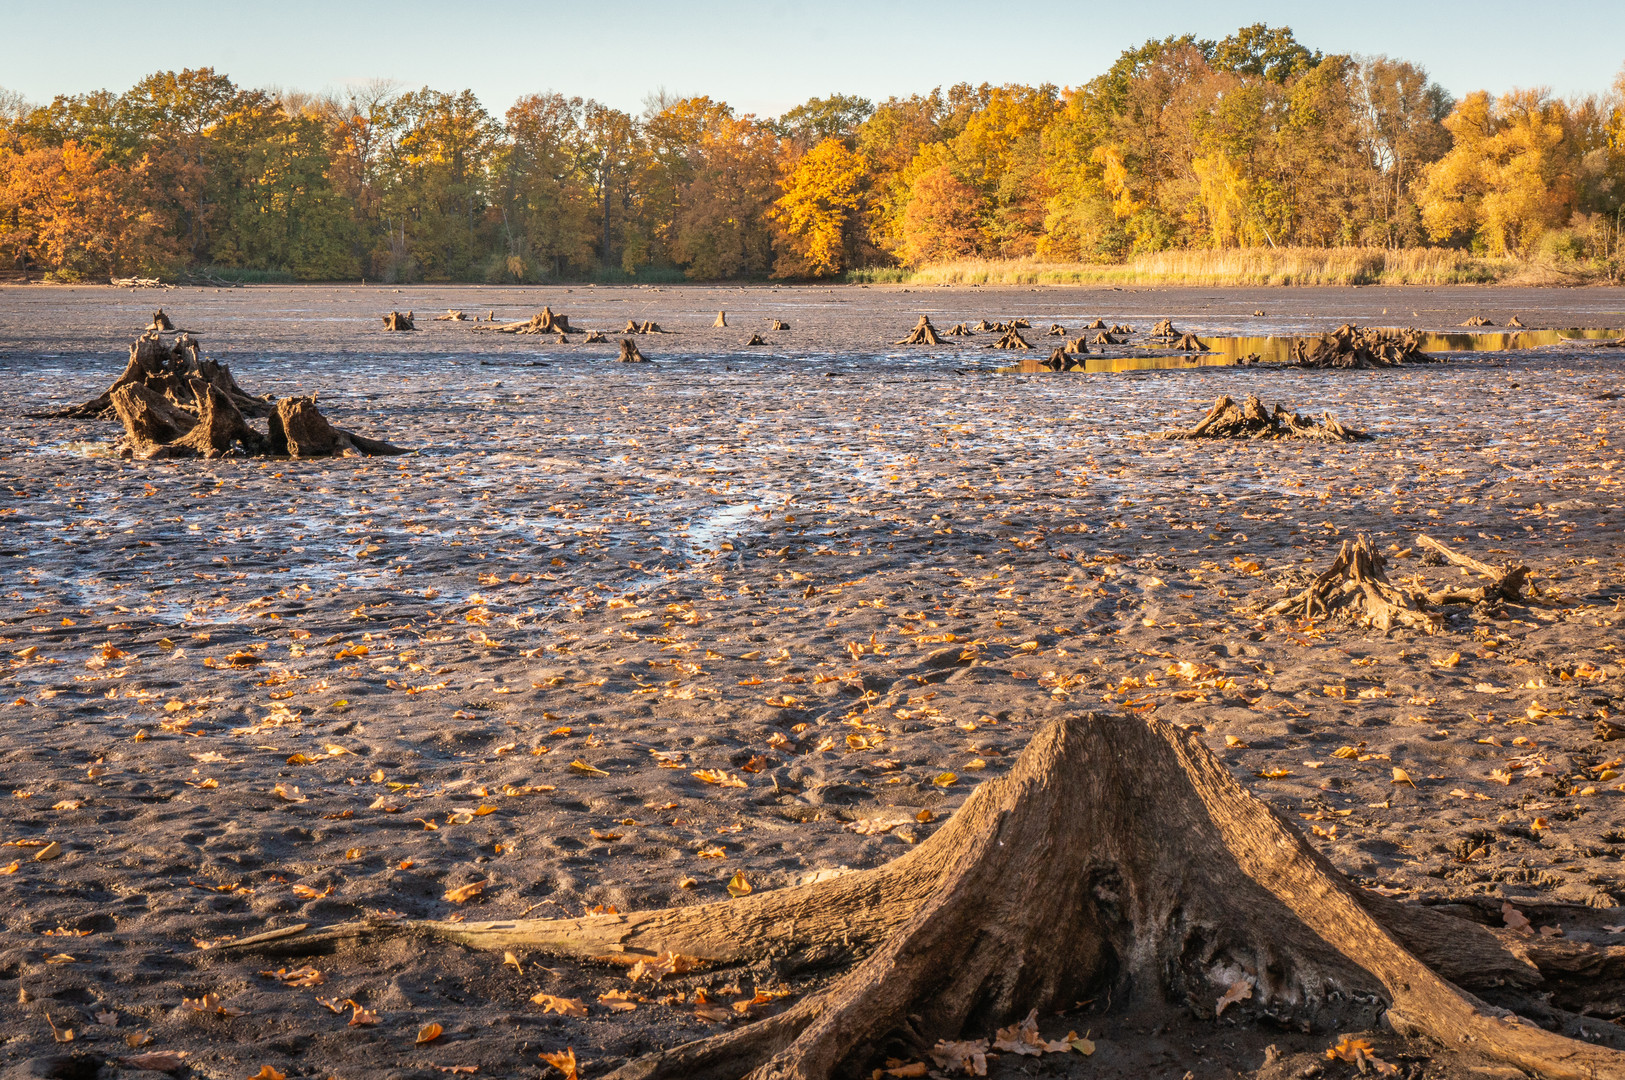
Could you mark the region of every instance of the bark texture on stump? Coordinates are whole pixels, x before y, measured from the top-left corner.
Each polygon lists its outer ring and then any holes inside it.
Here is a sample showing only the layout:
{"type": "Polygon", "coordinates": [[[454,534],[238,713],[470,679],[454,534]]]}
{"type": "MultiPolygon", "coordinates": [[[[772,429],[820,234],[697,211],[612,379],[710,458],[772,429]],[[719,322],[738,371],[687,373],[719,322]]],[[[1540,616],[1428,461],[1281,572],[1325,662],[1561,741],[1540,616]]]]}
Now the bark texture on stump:
{"type": "Polygon", "coordinates": [[[386,315],[382,316],[385,331],[411,331],[416,330],[413,317],[414,313],[410,311],[404,314],[397,311],[393,311],[386,315]]]}
{"type": "Polygon", "coordinates": [[[1367,369],[1411,363],[1431,362],[1435,359],[1421,351],[1421,336],[1418,331],[1407,329],[1396,332],[1361,328],[1351,324],[1345,324],[1336,330],[1323,335],[1312,343],[1301,340],[1294,342],[1292,353],[1294,362],[1300,366],[1312,368],[1367,369]]]}
{"type": "Polygon", "coordinates": [[[1218,399],[1201,422],[1189,430],[1163,432],[1162,437],[1173,439],[1265,439],[1302,438],[1335,442],[1362,441],[1371,438],[1366,432],[1345,427],[1328,412],[1319,420],[1307,419],[1276,404],[1273,412],[1267,411],[1261,400],[1250,394],[1240,406],[1226,394],[1218,399]]]}
{"type": "MultiPolygon", "coordinates": [[[[1110,1012],[1183,1008],[1201,1018],[1228,1015],[1329,1032],[1370,1027],[1383,1015],[1400,1032],[1472,1050],[1557,1080],[1625,1077],[1625,1053],[1554,1034],[1489,1006],[1451,982],[1499,986],[1499,997],[1540,1006],[1528,991],[1577,966],[1565,951],[1426,909],[1405,907],[1352,885],[1278,813],[1249,794],[1195,737],[1152,719],[1080,714],[1041,730],[1006,777],[983,784],[931,839],[889,865],[824,882],[705,905],[578,919],[479,923],[383,921],[311,931],[301,925],[242,940],[215,950],[307,954],[351,942],[409,932],[494,950],[527,950],[625,965],[671,953],[719,964],[853,965],[823,989],[779,1013],[714,1037],[649,1054],[609,1074],[616,1080],[820,1080],[857,1071],[888,1053],[922,1057],[940,1040],[978,1039],[1034,1010],[1047,1014],[1089,999],[1111,1002],[1110,1012]]],[[[1621,959],[1608,955],[1589,964],[1617,975],[1621,959]]]]}
{"type": "Polygon", "coordinates": [[[622,339],[620,343],[620,352],[617,358],[618,362],[628,362],[639,363],[648,362],[647,358],[640,352],[636,344],[629,339],[622,339]]]}
{"type": "Polygon", "coordinates": [[[904,339],[894,342],[895,345],[914,344],[941,345],[941,340],[935,328],[931,323],[928,316],[921,315],[913,330],[904,339]]]}

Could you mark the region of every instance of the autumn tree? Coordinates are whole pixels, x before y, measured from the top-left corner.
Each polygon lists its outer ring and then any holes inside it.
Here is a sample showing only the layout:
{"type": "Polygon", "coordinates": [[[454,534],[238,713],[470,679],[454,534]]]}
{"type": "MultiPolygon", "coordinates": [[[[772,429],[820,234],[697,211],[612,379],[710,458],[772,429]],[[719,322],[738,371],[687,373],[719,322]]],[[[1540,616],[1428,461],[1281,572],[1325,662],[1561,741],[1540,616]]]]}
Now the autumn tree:
{"type": "Polygon", "coordinates": [[[849,266],[849,256],[855,245],[854,230],[862,203],[862,188],[866,174],[863,159],[837,139],[829,137],[816,145],[789,168],[779,182],[781,192],[773,207],[773,218],[779,230],[779,251],[772,270],[775,277],[820,277],[838,273],[849,266]]]}
{"type": "Polygon", "coordinates": [[[748,117],[726,119],[702,133],[692,161],[693,174],[684,190],[676,220],[672,253],[690,279],[713,279],[766,276],[773,267],[773,231],[771,213],[776,195],[781,153],[778,135],[772,127],[748,117]]]}
{"type": "Polygon", "coordinates": [[[976,190],[956,178],[947,165],[940,165],[915,179],[903,215],[899,232],[901,242],[896,255],[906,265],[913,266],[977,254],[981,233],[979,215],[981,201],[976,190]]]}
{"type": "Polygon", "coordinates": [[[589,104],[582,99],[550,93],[524,96],[506,113],[507,142],[499,158],[501,230],[504,247],[499,276],[506,280],[527,280],[542,270],[554,276],[590,268],[594,252],[588,144],[584,121],[589,104]]]}
{"type": "Polygon", "coordinates": [[[1448,153],[1426,171],[1420,201],[1423,220],[1434,240],[1468,236],[1492,254],[1521,254],[1547,229],[1566,222],[1574,207],[1576,159],[1566,128],[1566,109],[1540,90],[1517,90],[1494,100],[1484,91],[1468,95],[1443,122],[1454,140],[1448,153]]]}

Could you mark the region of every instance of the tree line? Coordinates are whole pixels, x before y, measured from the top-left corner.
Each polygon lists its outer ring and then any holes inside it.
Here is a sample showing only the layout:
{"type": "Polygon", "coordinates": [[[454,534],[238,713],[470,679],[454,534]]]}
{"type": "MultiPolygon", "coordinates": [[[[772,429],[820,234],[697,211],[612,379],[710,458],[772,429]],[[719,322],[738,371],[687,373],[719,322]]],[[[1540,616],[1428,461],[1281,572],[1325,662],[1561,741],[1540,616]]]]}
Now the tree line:
{"type": "Polygon", "coordinates": [[[1220,41],[1170,36],[1124,52],[1109,70],[1081,87],[960,85],[876,103],[841,93],[810,100],[773,119],[744,114],[708,97],[651,96],[640,115],[554,92],[524,96],[497,118],[470,91],[402,90],[382,81],[327,95],[243,88],[211,69],[157,72],[123,93],[100,91],[34,105],[0,89],[0,268],[76,281],[139,273],[262,272],[305,280],[530,282],[564,278],[818,279],[860,267],[910,266],[967,257],[1109,262],[1163,249],[1265,246],[1456,246],[1491,255],[1527,255],[1540,247],[1579,257],[1608,253],[1625,204],[1625,72],[1607,92],[1562,101],[1539,89],[1452,98],[1413,62],[1310,51],[1287,29],[1254,24],[1220,41]]]}

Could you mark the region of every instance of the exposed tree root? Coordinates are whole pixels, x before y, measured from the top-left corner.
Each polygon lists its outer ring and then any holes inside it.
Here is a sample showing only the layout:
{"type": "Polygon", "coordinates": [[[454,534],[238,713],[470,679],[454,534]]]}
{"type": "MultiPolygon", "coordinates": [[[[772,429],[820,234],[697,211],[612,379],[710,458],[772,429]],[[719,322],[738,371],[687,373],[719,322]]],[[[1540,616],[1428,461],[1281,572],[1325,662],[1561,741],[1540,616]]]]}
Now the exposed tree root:
{"type": "Polygon", "coordinates": [[[404,931],[487,949],[537,952],[624,964],[673,952],[715,963],[854,964],[825,988],[774,1017],[633,1061],[611,1075],[617,1079],[820,1080],[857,1069],[897,1047],[917,1058],[939,1040],[983,1037],[997,1025],[1092,998],[1111,1001],[1113,1011],[1181,1005],[1200,1018],[1212,1018],[1225,1000],[1230,1014],[1325,1031],[1369,1027],[1383,1014],[1400,1032],[1471,1050],[1557,1080],[1625,1077],[1625,1054],[1551,1033],[1477,999],[1446,979],[1498,981],[1514,997],[1543,980],[1533,940],[1524,947],[1485,927],[1443,914],[1399,905],[1355,888],[1282,817],[1254,797],[1194,737],[1156,721],[1124,716],[1083,715],[1055,722],[1039,733],[1006,777],[983,784],[933,838],[889,865],[822,883],[693,907],[567,920],[494,923],[386,922],[276,931],[215,950],[306,953],[404,931]]]}
{"type": "Polygon", "coordinates": [[[1259,398],[1250,394],[1239,407],[1227,394],[1218,399],[1201,422],[1189,430],[1163,432],[1162,437],[1173,439],[1271,439],[1300,438],[1339,442],[1366,440],[1371,437],[1365,432],[1345,427],[1327,412],[1320,421],[1305,418],[1277,404],[1273,412],[1267,411],[1259,398]]]}
{"type": "Polygon", "coordinates": [[[1389,331],[1360,328],[1351,324],[1345,324],[1334,331],[1323,335],[1313,343],[1300,340],[1294,343],[1292,353],[1295,363],[1302,367],[1348,369],[1367,369],[1411,363],[1433,362],[1434,358],[1421,351],[1421,334],[1414,330],[1389,331]]]}
{"type": "Polygon", "coordinates": [[[413,331],[417,329],[414,324],[413,311],[404,314],[397,311],[393,311],[386,315],[382,316],[385,331],[413,331]]]}
{"type": "Polygon", "coordinates": [[[928,316],[922,315],[912,331],[905,338],[892,343],[896,345],[917,344],[937,345],[941,344],[941,340],[934,327],[930,322],[928,316]]]}
{"type": "Polygon", "coordinates": [[[640,363],[648,362],[647,358],[640,352],[636,344],[629,339],[623,338],[620,343],[620,351],[617,358],[618,362],[640,363]]]}
{"type": "Polygon", "coordinates": [[[1365,535],[1361,535],[1354,541],[1344,541],[1332,565],[1299,594],[1272,605],[1265,613],[1309,619],[1336,615],[1387,634],[1395,624],[1431,633],[1441,628],[1442,618],[1423,609],[1428,600],[1427,594],[1394,586],[1385,575],[1385,559],[1365,535]]]}

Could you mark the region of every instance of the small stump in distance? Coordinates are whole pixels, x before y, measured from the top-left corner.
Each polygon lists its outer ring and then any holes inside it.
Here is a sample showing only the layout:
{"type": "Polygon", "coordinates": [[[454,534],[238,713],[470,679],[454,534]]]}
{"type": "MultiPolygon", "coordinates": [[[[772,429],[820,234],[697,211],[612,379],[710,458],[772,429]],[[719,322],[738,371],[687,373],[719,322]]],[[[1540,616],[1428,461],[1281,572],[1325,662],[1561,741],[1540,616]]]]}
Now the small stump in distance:
{"type": "Polygon", "coordinates": [[[385,331],[412,331],[416,330],[413,317],[414,312],[401,313],[396,310],[382,317],[385,331]]]}
{"type": "Polygon", "coordinates": [[[626,363],[641,363],[650,362],[641,353],[635,343],[629,339],[623,338],[620,343],[620,352],[616,361],[626,363]]]}

